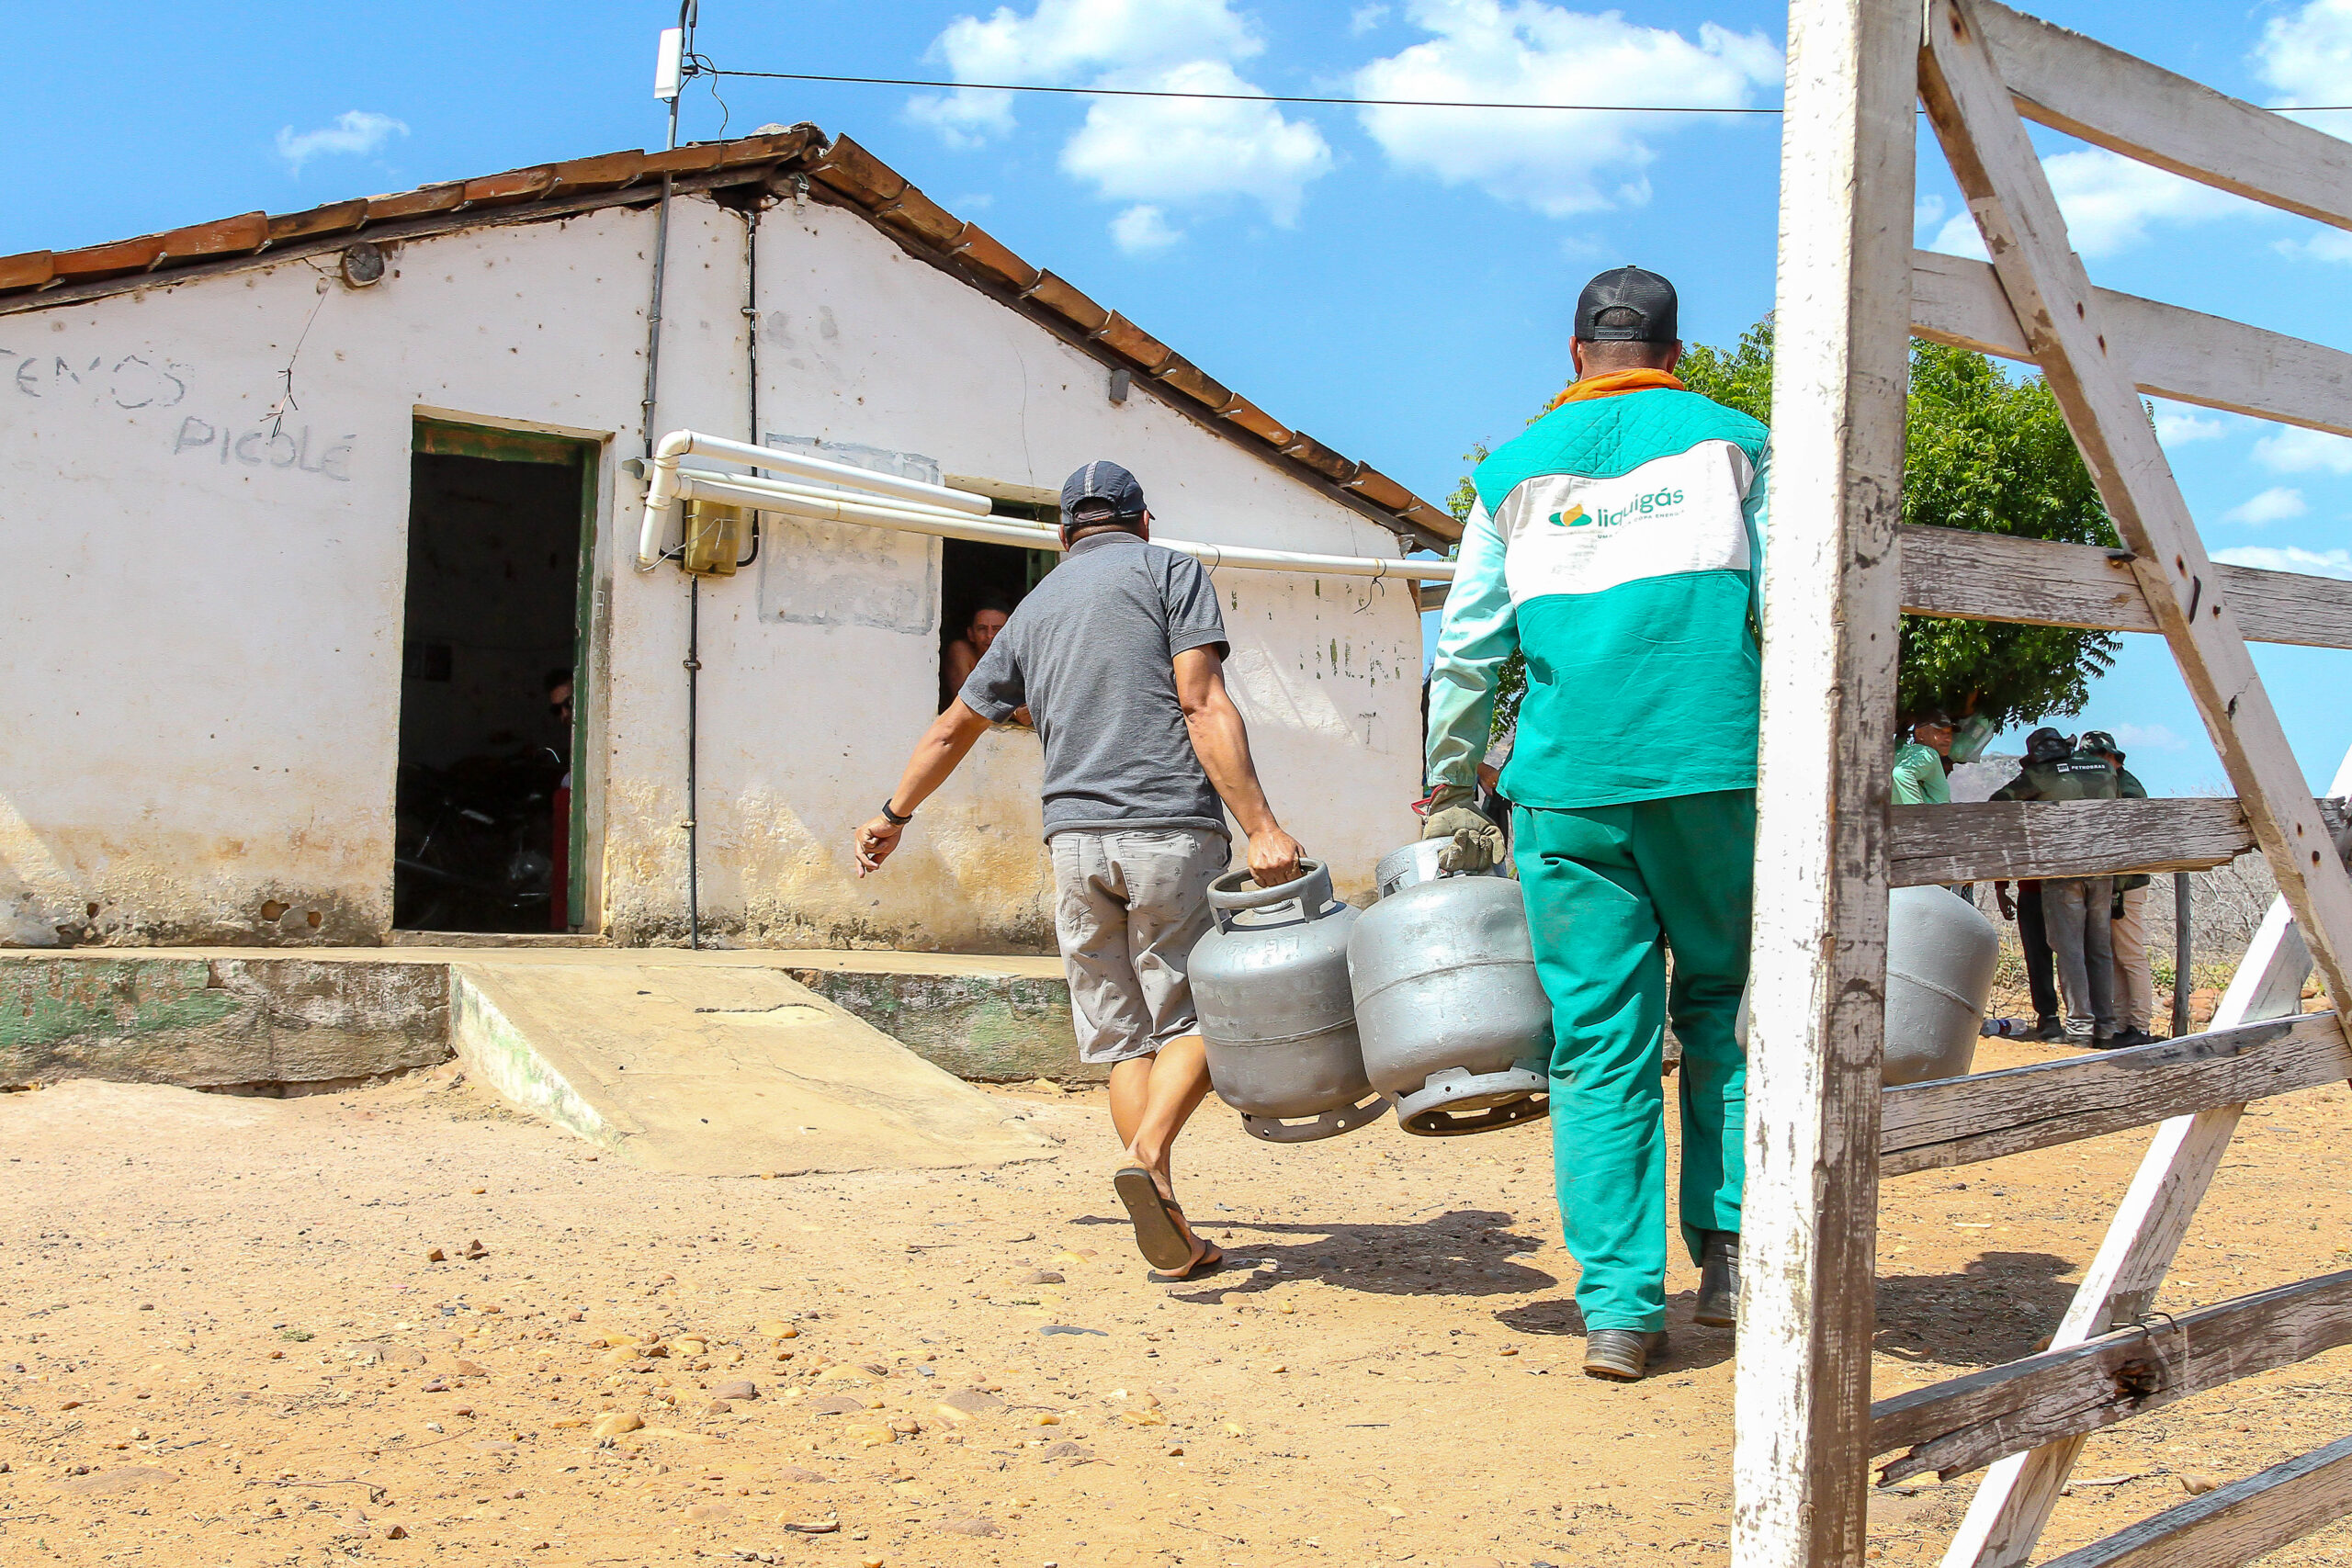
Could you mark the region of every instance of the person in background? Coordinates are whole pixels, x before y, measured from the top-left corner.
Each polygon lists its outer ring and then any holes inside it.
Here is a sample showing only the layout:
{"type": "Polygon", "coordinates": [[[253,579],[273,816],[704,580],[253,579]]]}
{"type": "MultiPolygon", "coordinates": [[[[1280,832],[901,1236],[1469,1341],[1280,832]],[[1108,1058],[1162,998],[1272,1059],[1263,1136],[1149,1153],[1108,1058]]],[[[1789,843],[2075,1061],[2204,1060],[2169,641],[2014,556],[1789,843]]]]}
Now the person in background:
{"type": "Polygon", "coordinates": [[[879,871],[923,800],[942,785],[987,729],[1027,704],[1035,708],[1043,752],[1044,821],[1055,883],[1056,931],[1068,978],[1080,1060],[1109,1066],[1112,1116],[1124,1147],[1113,1181],[1147,1261],[1173,1278],[1215,1269],[1222,1254],[1193,1232],[1172,1193],[1174,1140],[1211,1085],[1187,969],[1192,948],[1212,925],[1207,892],[1231,861],[1227,810],[1247,833],[1249,874],[1268,887],[1297,879],[1302,847],[1276,821],[1256,773],[1244,722],[1222,680],[1227,644],[1214,582],[1197,560],[1148,542],[1151,517],[1134,475],[1100,460],[1073,472],[1061,491],[1063,559],[998,631],[961,690],[922,739],[877,816],[855,830],[854,854],[861,876],[879,871]]]}
{"type": "MultiPolygon", "coordinates": [[[[942,704],[943,709],[953,701],[1011,618],[1012,607],[1004,600],[991,595],[982,599],[972,612],[964,635],[949,643],[943,664],[943,685],[947,700],[942,704]]],[[[1024,705],[1014,708],[1007,721],[1024,726],[1032,724],[1030,710],[1024,705]]]]}
{"type": "MultiPolygon", "coordinates": [[[[2144,873],[2116,876],[2111,923],[2115,1007],[2120,1027],[2109,1043],[2116,1049],[2148,1043],[2158,1038],[2151,1032],[2154,1005],[2152,965],[2146,944],[2146,908],[2152,879],[2144,873]]],[[[2111,733],[2095,730],[2083,735],[2079,750],[2106,761],[2115,770],[2120,798],[2146,799],[2144,785],[2124,766],[2125,757],[2111,733]]]]}
{"type": "Polygon", "coordinates": [[[1954,739],[1954,723],[1942,709],[1931,709],[1916,716],[1908,740],[1898,747],[1894,761],[1891,802],[1896,805],[1951,804],[1948,761],[1954,739]]]}
{"type": "Polygon", "coordinates": [[[548,669],[543,682],[551,715],[562,728],[562,738],[557,751],[566,763],[551,799],[550,892],[549,923],[551,931],[566,931],[570,930],[569,868],[572,774],[570,761],[573,735],[575,673],[570,667],[548,669]]]}
{"type": "Polygon", "coordinates": [[[2041,882],[2037,880],[2019,881],[2013,899],[2007,881],[1996,881],[1992,885],[2001,914],[2018,925],[2028,984],[2038,1018],[2034,1038],[2048,1043],[2063,1043],[2065,1037],[2063,1011],[2056,983],[2054,954],[2049,942],[2044,920],[2041,882]]]}
{"type": "Polygon", "coordinates": [[[1674,288],[1658,275],[1627,266],[1593,277],[1577,299],[1572,355],[1577,377],[1543,418],[1481,463],[1432,667],[1423,838],[1453,840],[1439,859],[1446,871],[1487,870],[1501,853],[1502,831],[1475,799],[1501,666],[1524,652],[1528,682],[1500,791],[1513,800],[1511,844],[1555,1032],[1548,1066],[1556,1189],[1586,1334],[1584,1372],[1633,1382],[1665,1348],[1668,1190],[1662,1066],[1666,1018],[1681,1043],[1679,1233],[1701,1274],[1693,1319],[1713,1326],[1735,1321],[1745,1153],[1745,1053],[1735,1026],[1747,972],[1752,913],[1768,432],[1756,419],[1688,390],[1672,373],[1680,354],[1674,288]]]}
{"type": "MultiPolygon", "coordinates": [[[[2114,879],[2103,877],[2043,879],[2040,889],[2042,920],[2054,960],[2064,1014],[2065,1043],[2080,1048],[2107,1048],[2119,1030],[2113,999],[2114,973],[2109,914],[2114,879]]],[[[2118,798],[2119,787],[2114,770],[2102,759],[2077,750],[2069,738],[2046,727],[2029,735],[2025,765],[2017,777],[1990,796],[1995,801],[2067,801],[2118,798]]]]}

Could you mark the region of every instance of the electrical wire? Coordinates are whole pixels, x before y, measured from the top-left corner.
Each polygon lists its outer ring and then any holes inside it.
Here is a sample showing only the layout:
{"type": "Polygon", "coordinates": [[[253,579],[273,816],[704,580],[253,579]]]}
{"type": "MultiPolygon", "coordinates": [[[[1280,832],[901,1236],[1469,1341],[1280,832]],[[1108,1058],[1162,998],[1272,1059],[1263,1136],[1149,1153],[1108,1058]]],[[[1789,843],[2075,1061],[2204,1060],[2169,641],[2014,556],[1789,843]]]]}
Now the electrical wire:
{"type": "Polygon", "coordinates": [[[1590,112],[1777,115],[1781,108],[1670,105],[1558,104],[1518,102],[1397,99],[1235,93],[961,82],[850,75],[714,69],[708,73],[740,77],[822,83],[1060,95],[1360,107],[1398,107],[1489,109],[1535,109],[1590,112]]]}
{"type": "MultiPolygon", "coordinates": [[[[1681,114],[1780,115],[1781,107],[1533,103],[1522,101],[1438,100],[1211,92],[967,82],[856,75],[757,71],[719,68],[705,63],[695,73],[748,78],[831,84],[1077,96],[1173,99],[1349,107],[1388,107],[1479,109],[1532,109],[1552,111],[1681,114]]],[[[2352,111],[2352,104],[2267,106],[2273,114],[2352,111]]]]}

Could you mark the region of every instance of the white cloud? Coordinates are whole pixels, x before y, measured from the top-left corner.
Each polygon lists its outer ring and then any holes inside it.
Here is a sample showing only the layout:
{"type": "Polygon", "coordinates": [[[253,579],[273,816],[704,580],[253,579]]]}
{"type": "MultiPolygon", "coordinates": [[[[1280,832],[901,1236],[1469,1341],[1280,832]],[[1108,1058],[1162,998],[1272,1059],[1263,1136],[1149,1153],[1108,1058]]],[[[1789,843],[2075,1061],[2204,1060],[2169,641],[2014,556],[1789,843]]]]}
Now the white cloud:
{"type": "Polygon", "coordinates": [[[2352,580],[2352,551],[2335,549],[2320,552],[2296,547],[2239,547],[2215,552],[2212,558],[2224,563],[2267,570],[2352,580]]]}
{"type": "MultiPolygon", "coordinates": [[[[1675,103],[1729,107],[1747,106],[1759,86],[1777,85],[1784,73],[1781,49],[1761,32],[1737,34],[1712,22],[1700,25],[1695,41],[1672,31],[1628,23],[1621,13],[1586,14],[1534,0],[1409,0],[1405,14],[1431,38],[1363,66],[1354,77],[1355,91],[1362,97],[1596,104],[1675,103]]],[[[1646,167],[1656,156],[1650,141],[1696,117],[1558,111],[1436,109],[1368,106],[1360,111],[1363,125],[1394,164],[1451,184],[1473,184],[1497,198],[1556,217],[1647,199],[1646,167]]]]}
{"type": "Polygon", "coordinates": [[[1351,35],[1360,37],[1376,29],[1388,17],[1391,7],[1385,4],[1367,4],[1357,6],[1351,14],[1350,26],[1351,35]]]}
{"type": "Polygon", "coordinates": [[[2253,454],[2256,462],[2275,472],[2290,473],[2325,472],[2341,475],[2352,473],[2352,439],[2300,427],[2283,427],[2256,442],[2253,454]]]}
{"type": "Polygon", "coordinates": [[[2228,433],[2231,424],[2222,418],[2197,412],[2178,405],[2158,405],[2154,415],[2154,427],[2161,443],[2169,447],[2221,438],[2228,433]]]}
{"type": "MultiPolygon", "coordinates": [[[[1145,69],[1206,58],[1229,62],[1254,57],[1264,47],[1247,19],[1232,11],[1230,0],[1040,0],[1026,17],[1002,5],[987,19],[960,16],[937,36],[933,47],[958,81],[1046,85],[1111,85],[1089,79],[1104,71],[1145,69]]],[[[1010,131],[1014,125],[1013,94],[959,91],[945,96],[920,96],[909,104],[911,115],[938,128],[953,145],[970,145],[1010,131]]]]}
{"type": "Polygon", "coordinates": [[[1163,209],[1157,205],[1140,204],[1127,209],[1112,220],[1110,228],[1114,241],[1123,252],[1136,255],[1155,254],[1171,246],[1182,238],[1182,232],[1168,224],[1163,209]]]}
{"type": "Polygon", "coordinates": [[[2299,11],[2270,18],[2250,58],[2257,73],[2289,103],[2352,103],[2352,0],[2309,0],[2299,11]]]}
{"type": "Polygon", "coordinates": [[[1930,192],[1916,197],[1914,212],[1914,244],[1924,245],[1928,243],[1928,236],[1939,230],[1945,217],[1948,206],[1940,195],[1930,192]]]}
{"type": "Polygon", "coordinates": [[[2148,750],[2182,750],[2187,745],[2178,735],[2161,724],[2143,726],[2129,724],[2117,724],[2109,731],[2127,752],[2148,750]]]}
{"type": "MultiPolygon", "coordinates": [[[[1329,144],[1310,122],[1287,120],[1271,104],[1171,99],[1109,99],[1095,103],[1060,156],[1064,171],[1093,184],[1100,195],[1114,199],[1200,204],[1232,194],[1257,199],[1278,224],[1294,222],[1306,185],[1329,172],[1334,163],[1329,144]]],[[[1194,92],[1238,93],[1254,90],[1224,63],[1199,60],[1163,69],[1147,78],[1152,86],[1194,92]]]]}
{"type": "MultiPolygon", "coordinates": [[[[2147,240],[2152,225],[2197,223],[2234,215],[2258,215],[2256,208],[2240,198],[2101,149],[2086,149],[2054,154],[2043,159],[2043,168],[2064,218],[2072,248],[2087,259],[2115,254],[2147,240]]],[[[1927,247],[1946,254],[1985,259],[1986,254],[1973,217],[1964,209],[1950,218],[1927,247]]]]}
{"type": "MultiPolygon", "coordinates": [[[[1062,150],[1060,166],[1106,198],[1162,208],[1157,231],[1123,213],[1136,233],[1176,233],[1166,222],[1166,206],[1210,205],[1235,197],[1255,199],[1278,224],[1295,222],[1306,186],[1333,167],[1332,150],[1311,121],[1286,119],[1273,104],[1208,99],[1106,97],[1094,100],[1062,150]]],[[[935,40],[957,79],[1250,96],[1261,90],[1234,68],[1265,47],[1249,20],[1232,9],[1231,0],[1039,0],[1026,16],[1001,6],[987,20],[959,17],[935,40]]],[[[953,145],[972,145],[1013,129],[1011,95],[959,92],[911,101],[909,112],[935,127],[953,145]]]]}
{"type": "Polygon", "coordinates": [[[2292,257],[2337,264],[2352,263],[2352,232],[2330,228],[2319,228],[2317,231],[2302,239],[2282,239],[2274,243],[2273,249],[2279,254],[2292,257]]]}
{"type": "Polygon", "coordinates": [[[2238,506],[2223,513],[2223,521],[2256,526],[2302,516],[2310,510],[2301,490],[2289,487],[2272,487],[2252,497],[2238,506]]]}
{"type": "Polygon", "coordinates": [[[390,116],[369,111],[345,111],[330,125],[298,134],[290,125],[280,130],[276,140],[277,151],[297,173],[313,157],[333,154],[364,155],[379,151],[393,135],[408,135],[409,127],[390,116]]]}

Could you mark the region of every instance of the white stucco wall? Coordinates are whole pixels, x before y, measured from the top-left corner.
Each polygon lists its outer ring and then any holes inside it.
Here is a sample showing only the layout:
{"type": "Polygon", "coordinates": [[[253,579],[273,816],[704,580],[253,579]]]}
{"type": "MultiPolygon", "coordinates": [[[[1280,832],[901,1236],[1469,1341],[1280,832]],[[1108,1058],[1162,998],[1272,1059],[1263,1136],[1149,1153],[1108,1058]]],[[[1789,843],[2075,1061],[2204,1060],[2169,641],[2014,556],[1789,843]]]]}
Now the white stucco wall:
{"type": "MultiPolygon", "coordinates": [[[[684,931],[684,579],[631,571],[639,490],[616,465],[639,452],[650,213],[618,211],[409,243],[384,284],[356,292],[299,261],[0,319],[0,941],[378,941],[388,931],[411,433],[417,412],[603,438],[597,629],[588,659],[593,746],[578,768],[601,838],[587,866],[599,923],[629,941],[684,931]],[[292,410],[269,434],[294,344],[292,410]]],[[[991,732],[881,877],[854,877],[848,835],[884,795],[935,705],[936,603],[929,542],[861,534],[771,540],[757,567],[702,590],[702,880],[705,923],[752,941],[990,949],[1049,943],[1033,735],[991,732]]],[[[761,424],[766,432],[922,454],[948,472],[1049,487],[1087,458],[1113,457],[1137,471],[1169,535],[1328,552],[1394,553],[1387,534],[1149,397],[1110,403],[1102,367],[832,208],[782,206],[760,227],[761,424]]],[[[1226,570],[1217,575],[1235,649],[1228,671],[1278,813],[1350,890],[1406,835],[1419,770],[1419,620],[1402,586],[1226,570]]],[[[673,209],[660,424],[748,434],[742,220],[704,198],[673,209]]]]}

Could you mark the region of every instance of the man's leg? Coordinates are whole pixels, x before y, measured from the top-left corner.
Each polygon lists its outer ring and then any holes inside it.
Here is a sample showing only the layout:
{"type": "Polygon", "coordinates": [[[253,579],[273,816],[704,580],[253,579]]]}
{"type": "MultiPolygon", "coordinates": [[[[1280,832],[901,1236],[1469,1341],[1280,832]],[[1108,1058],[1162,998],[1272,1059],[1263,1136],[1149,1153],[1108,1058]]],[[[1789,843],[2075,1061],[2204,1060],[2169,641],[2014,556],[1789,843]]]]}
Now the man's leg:
{"type": "Polygon", "coordinates": [[[1683,1238],[1694,1263],[1700,1260],[1702,1231],[1739,1232],[1744,1173],[1745,1052],[1735,1035],[1736,1021],[1749,966],[1756,808],[1753,790],[1714,793],[1642,803],[1634,807],[1634,859],[1657,908],[1674,965],[1668,1013],[1682,1047],[1679,1090],[1682,1135],[1679,1208],[1683,1238]]]}
{"type": "Polygon", "coordinates": [[[2056,1022],[2062,1018],[2062,1010],[2054,980],[2054,958],[2047,935],[2040,881],[2019,882],[2016,902],[2018,924],[2028,983],[2039,1023],[2056,1022]]]}
{"type": "Polygon", "coordinates": [[[1550,1086],[1556,1185],[1566,1242],[1581,1270],[1575,1295],[1588,1329],[1659,1330],[1664,1327],[1665,1206],[1662,1065],[1666,958],[1657,912],[1634,861],[1629,806],[1574,810],[1517,809],[1513,839],[1539,975],[1555,1010],[1550,1086]]]}
{"type": "Polygon", "coordinates": [[[2095,1021],[2096,1039],[2105,1041],[2119,1032],[2112,941],[2113,877],[2103,876],[2085,879],[2083,884],[2086,905],[2084,930],[2084,953],[2088,1000],[2095,1021]]]}
{"type": "MultiPolygon", "coordinates": [[[[2086,926],[2091,912],[2088,886],[2083,879],[2052,879],[2042,883],[2042,903],[2045,930],[2052,952],[2064,1010],[2064,1024],[2068,1043],[2085,1047],[2095,1043],[2098,1022],[2092,1000],[2086,955],[2086,926]]],[[[2096,911],[2103,926],[2108,915],[2103,906],[2096,911]]]]}
{"type": "Polygon", "coordinates": [[[2152,888],[2143,886],[2120,894],[2123,914],[2112,922],[2117,1014],[2127,1029],[2144,1034],[2150,1030],[2154,1014],[2154,994],[2152,968],[2146,944],[2146,908],[2152,888]]]}
{"type": "MultiPolygon", "coordinates": [[[[1214,922],[1206,890],[1231,861],[1231,844],[1224,835],[1194,829],[1123,832],[1111,839],[1127,893],[1125,929],[1129,958],[1158,1047],[1145,1089],[1143,1108],[1133,1129],[1122,1128],[1125,1158],[1150,1170],[1163,1195],[1173,1198],[1172,1155],[1175,1139],[1212,1087],[1189,981],[1189,954],[1214,922]]],[[[1193,1240],[1196,1258],[1207,1262],[1218,1256],[1215,1247],[1198,1240],[1179,1209],[1178,1228],[1193,1240]]]]}
{"type": "Polygon", "coordinates": [[[1101,834],[1072,830],[1056,835],[1050,844],[1056,887],[1056,933],[1069,984],[1079,1056],[1083,1063],[1109,1066],[1112,1113],[1123,1145],[1131,1140],[1147,1110],[1154,1045],[1150,1017],[1127,950],[1125,902],[1101,834]]]}

